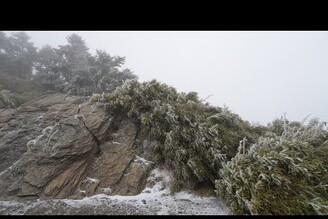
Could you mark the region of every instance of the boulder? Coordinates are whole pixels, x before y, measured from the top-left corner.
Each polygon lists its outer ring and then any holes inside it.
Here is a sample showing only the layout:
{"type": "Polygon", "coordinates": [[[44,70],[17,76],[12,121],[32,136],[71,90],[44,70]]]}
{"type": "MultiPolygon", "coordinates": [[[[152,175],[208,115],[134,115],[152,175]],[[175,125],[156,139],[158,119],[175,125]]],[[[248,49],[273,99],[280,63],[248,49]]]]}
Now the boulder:
{"type": "Polygon", "coordinates": [[[135,123],[122,115],[114,114],[108,105],[90,102],[87,98],[83,97],[59,95],[49,95],[26,103],[15,109],[0,110],[0,169],[0,200],[42,199],[73,198],[77,199],[102,193],[108,194],[133,195],[140,193],[145,186],[145,181],[150,171],[154,167],[153,163],[142,158],[142,154],[136,148],[135,140],[138,133],[135,123]]]}

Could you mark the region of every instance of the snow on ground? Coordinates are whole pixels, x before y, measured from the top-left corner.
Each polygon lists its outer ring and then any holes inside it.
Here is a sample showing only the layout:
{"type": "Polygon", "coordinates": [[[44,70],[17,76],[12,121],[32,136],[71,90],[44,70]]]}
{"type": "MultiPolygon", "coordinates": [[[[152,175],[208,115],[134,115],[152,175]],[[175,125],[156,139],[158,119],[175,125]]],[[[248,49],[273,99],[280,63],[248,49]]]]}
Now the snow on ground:
{"type": "Polygon", "coordinates": [[[168,186],[170,178],[168,173],[156,169],[151,172],[148,182],[152,181],[156,184],[151,188],[147,187],[138,195],[134,196],[123,196],[119,195],[109,196],[104,194],[100,194],[85,198],[81,200],[63,199],[54,200],[20,201],[0,201],[0,215],[12,215],[35,214],[52,215],[65,214],[69,215],[73,214],[100,215],[227,215],[228,211],[217,197],[201,197],[185,191],[171,195],[168,186]]]}

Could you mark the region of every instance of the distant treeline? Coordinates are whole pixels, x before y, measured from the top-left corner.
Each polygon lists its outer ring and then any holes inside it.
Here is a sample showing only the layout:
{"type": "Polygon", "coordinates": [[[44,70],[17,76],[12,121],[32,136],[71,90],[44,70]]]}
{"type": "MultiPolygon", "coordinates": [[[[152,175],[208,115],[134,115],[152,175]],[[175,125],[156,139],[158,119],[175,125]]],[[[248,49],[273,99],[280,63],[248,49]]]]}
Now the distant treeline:
{"type": "Polygon", "coordinates": [[[90,95],[93,93],[112,92],[117,87],[123,84],[125,80],[138,78],[128,69],[122,69],[126,57],[112,56],[103,50],[96,50],[95,56],[91,54],[85,42],[79,35],[75,34],[67,35],[67,44],[58,46],[58,48],[54,48],[49,45],[45,45],[40,49],[34,46],[29,37],[25,32],[15,32],[7,36],[4,32],[0,32],[0,90],[8,90],[14,93],[28,93],[32,92],[45,93],[66,93],[78,95],[90,95]]]}

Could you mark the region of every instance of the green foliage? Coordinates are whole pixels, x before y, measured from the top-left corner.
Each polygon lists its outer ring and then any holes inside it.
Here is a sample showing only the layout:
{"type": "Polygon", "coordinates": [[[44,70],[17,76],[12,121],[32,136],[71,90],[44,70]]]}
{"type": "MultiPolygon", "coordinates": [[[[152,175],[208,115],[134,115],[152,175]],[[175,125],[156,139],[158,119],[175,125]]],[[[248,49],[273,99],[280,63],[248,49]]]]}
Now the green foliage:
{"type": "Polygon", "coordinates": [[[200,100],[195,92],[185,93],[179,93],[173,88],[153,80],[149,82],[140,83],[135,80],[131,80],[115,90],[115,92],[105,95],[94,95],[91,100],[98,101],[106,101],[119,113],[124,113],[139,122],[141,130],[145,133],[148,140],[157,142],[154,149],[159,156],[156,156],[163,159],[164,164],[170,167],[178,180],[182,180],[193,186],[200,182],[209,181],[213,181],[219,177],[217,169],[221,167],[221,163],[225,161],[236,154],[239,142],[245,135],[251,139],[253,137],[250,133],[251,128],[235,114],[231,113],[227,108],[222,109],[218,107],[214,107],[200,100]]]}
{"type": "Polygon", "coordinates": [[[222,179],[216,181],[216,187],[220,195],[228,205],[233,214],[259,214],[263,215],[302,214],[328,214],[328,143],[327,130],[324,129],[324,123],[321,123],[316,119],[310,121],[308,125],[304,125],[301,123],[287,123],[287,120],[276,120],[275,124],[281,124],[280,136],[275,133],[267,133],[267,137],[262,137],[254,144],[249,149],[247,153],[240,152],[220,170],[222,179]]]}

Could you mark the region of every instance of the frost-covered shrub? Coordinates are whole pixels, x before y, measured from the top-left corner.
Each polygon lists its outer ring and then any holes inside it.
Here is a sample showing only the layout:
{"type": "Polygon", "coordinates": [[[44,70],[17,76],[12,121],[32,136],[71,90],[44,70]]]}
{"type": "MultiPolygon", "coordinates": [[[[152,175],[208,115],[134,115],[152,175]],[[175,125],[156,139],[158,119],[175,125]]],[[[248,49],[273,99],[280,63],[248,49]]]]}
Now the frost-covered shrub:
{"type": "Polygon", "coordinates": [[[22,95],[12,93],[7,90],[3,90],[1,91],[0,92],[0,109],[5,108],[14,108],[22,104],[25,100],[22,96],[22,95]]]}
{"type": "Polygon", "coordinates": [[[156,152],[157,162],[162,162],[173,170],[177,180],[182,180],[191,186],[199,182],[209,181],[212,182],[219,177],[219,173],[217,169],[222,167],[221,163],[234,156],[237,152],[239,141],[245,137],[249,138],[251,143],[254,137],[249,124],[245,122],[237,115],[230,112],[227,108],[213,107],[198,98],[197,93],[193,92],[188,93],[178,92],[174,88],[153,80],[149,82],[138,83],[135,79],[126,83],[121,87],[116,89],[114,93],[103,95],[94,95],[91,100],[98,101],[106,99],[113,108],[119,113],[124,113],[139,122],[143,135],[144,139],[159,142],[153,147],[156,152]]]}
{"type": "Polygon", "coordinates": [[[0,71],[0,109],[5,108],[14,108],[40,95],[38,91],[38,86],[32,81],[28,79],[20,78],[16,76],[5,73],[0,71]]]}
{"type": "Polygon", "coordinates": [[[269,132],[268,134],[283,135],[287,138],[291,140],[296,140],[294,139],[302,140],[306,141],[315,146],[321,145],[324,141],[328,139],[328,133],[325,128],[327,122],[321,122],[316,118],[310,120],[307,125],[304,125],[307,119],[307,117],[301,122],[295,122],[297,121],[290,122],[285,118],[277,119],[270,123],[267,128],[269,132]]]}
{"type": "Polygon", "coordinates": [[[9,73],[0,72],[0,90],[8,90],[13,93],[21,94],[25,94],[25,95],[29,94],[33,95],[31,94],[37,93],[38,87],[33,81],[26,79],[20,78],[16,76],[8,74],[9,73]]]}
{"type": "Polygon", "coordinates": [[[306,125],[299,123],[287,123],[287,120],[276,121],[276,125],[278,122],[282,131],[280,136],[272,132],[266,134],[266,137],[262,137],[245,153],[240,152],[220,170],[222,179],[216,181],[216,187],[220,195],[234,214],[272,214],[276,215],[280,214],[328,214],[328,150],[327,131],[325,128],[325,123],[321,123],[317,119],[313,119],[306,125]]]}

